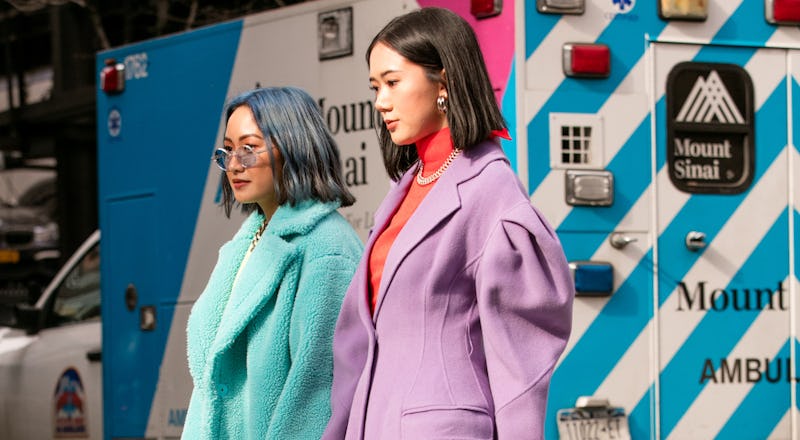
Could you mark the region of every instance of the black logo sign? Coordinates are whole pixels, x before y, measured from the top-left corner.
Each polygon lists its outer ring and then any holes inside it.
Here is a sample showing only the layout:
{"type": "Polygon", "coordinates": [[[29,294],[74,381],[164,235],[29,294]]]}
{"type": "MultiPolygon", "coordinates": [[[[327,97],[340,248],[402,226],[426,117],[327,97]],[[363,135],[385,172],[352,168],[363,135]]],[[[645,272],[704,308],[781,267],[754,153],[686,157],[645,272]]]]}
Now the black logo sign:
{"type": "Polygon", "coordinates": [[[685,192],[696,193],[736,194],[745,191],[753,181],[754,167],[754,112],[753,89],[751,78],[743,68],[730,64],[684,62],[676,65],[670,72],[667,79],[667,163],[670,179],[677,188],[685,192]]]}

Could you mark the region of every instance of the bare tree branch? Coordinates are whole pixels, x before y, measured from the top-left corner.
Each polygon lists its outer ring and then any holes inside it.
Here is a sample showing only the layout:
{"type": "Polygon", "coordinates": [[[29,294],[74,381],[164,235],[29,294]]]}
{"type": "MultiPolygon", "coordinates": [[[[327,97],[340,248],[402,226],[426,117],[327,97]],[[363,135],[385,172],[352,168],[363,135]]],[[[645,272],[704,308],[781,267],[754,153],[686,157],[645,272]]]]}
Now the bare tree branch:
{"type": "Polygon", "coordinates": [[[85,6],[89,14],[89,16],[95,30],[95,32],[100,42],[101,49],[109,49],[111,46],[109,40],[105,31],[102,23],[102,19],[95,6],[93,2],[86,2],[85,6]]]}
{"type": "Polygon", "coordinates": [[[198,0],[192,0],[190,5],[190,9],[188,17],[187,17],[185,29],[188,30],[192,28],[194,24],[197,15],[198,9],[198,0]]]}
{"type": "Polygon", "coordinates": [[[159,36],[163,34],[169,18],[169,0],[156,0],[156,16],[155,35],[159,36]]]}

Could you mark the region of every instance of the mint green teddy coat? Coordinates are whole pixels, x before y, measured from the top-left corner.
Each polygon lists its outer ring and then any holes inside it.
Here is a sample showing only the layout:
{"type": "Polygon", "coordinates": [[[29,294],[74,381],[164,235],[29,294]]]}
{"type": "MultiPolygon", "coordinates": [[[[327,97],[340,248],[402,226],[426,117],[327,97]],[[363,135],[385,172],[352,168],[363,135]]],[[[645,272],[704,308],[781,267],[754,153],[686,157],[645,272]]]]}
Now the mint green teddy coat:
{"type": "Polygon", "coordinates": [[[217,262],[204,291],[193,307],[187,325],[188,363],[194,386],[183,433],[183,439],[319,439],[330,416],[330,390],[332,379],[332,335],[343,297],[362,253],[362,243],[349,224],[336,210],[338,203],[304,202],[293,207],[286,204],[279,207],[239,276],[235,289],[231,290],[237,272],[254,235],[263,221],[263,216],[256,211],[246,219],[234,237],[220,248],[217,262]]]}

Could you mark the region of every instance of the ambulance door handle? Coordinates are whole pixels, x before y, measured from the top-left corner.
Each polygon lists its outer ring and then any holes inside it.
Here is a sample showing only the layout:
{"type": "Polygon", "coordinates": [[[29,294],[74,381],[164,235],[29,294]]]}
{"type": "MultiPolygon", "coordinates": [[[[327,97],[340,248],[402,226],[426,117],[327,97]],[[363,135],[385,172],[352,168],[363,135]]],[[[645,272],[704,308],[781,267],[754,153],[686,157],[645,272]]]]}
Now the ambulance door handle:
{"type": "Polygon", "coordinates": [[[156,325],[156,307],[152,305],[149,305],[140,307],[140,330],[145,331],[151,331],[155,329],[156,325]]]}
{"type": "Polygon", "coordinates": [[[616,232],[609,235],[609,241],[610,245],[616,249],[622,249],[632,242],[636,242],[638,238],[628,236],[623,233],[616,232]]]}
{"type": "Polygon", "coordinates": [[[96,349],[94,350],[88,351],[86,354],[87,360],[91,362],[100,362],[102,359],[102,350],[100,349],[96,349]]]}
{"type": "Polygon", "coordinates": [[[707,244],[706,241],[706,237],[705,233],[695,231],[691,231],[686,235],[685,242],[686,246],[689,250],[694,252],[704,248],[707,244]]]}

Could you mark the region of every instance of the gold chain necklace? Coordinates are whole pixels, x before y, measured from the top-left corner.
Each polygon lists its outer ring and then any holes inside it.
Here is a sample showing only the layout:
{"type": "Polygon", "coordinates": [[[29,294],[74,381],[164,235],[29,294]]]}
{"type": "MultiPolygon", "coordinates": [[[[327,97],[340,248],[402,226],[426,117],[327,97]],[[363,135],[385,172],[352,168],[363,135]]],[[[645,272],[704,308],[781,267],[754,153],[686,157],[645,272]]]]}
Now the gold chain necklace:
{"type": "Polygon", "coordinates": [[[422,177],[424,165],[420,158],[420,165],[416,177],[416,181],[419,185],[424,186],[434,182],[440,177],[458,155],[461,151],[461,149],[455,148],[446,159],[445,161],[434,173],[427,177],[422,177]]]}
{"type": "Polygon", "coordinates": [[[268,224],[268,223],[265,219],[264,221],[255,234],[251,243],[249,247],[248,252],[252,252],[260,239],[268,224]]]}

